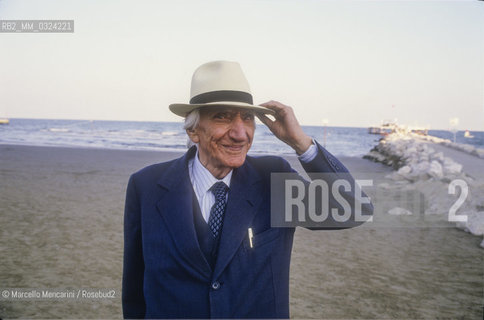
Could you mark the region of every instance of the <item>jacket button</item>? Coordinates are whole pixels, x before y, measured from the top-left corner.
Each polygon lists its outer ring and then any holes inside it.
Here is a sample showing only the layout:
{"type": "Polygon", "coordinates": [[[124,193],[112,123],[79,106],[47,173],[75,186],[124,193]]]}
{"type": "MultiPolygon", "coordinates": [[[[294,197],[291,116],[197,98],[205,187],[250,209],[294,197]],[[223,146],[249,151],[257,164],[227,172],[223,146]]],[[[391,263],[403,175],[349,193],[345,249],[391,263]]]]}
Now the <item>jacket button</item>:
{"type": "Polygon", "coordinates": [[[218,290],[220,287],[220,283],[218,281],[214,281],[216,282],[213,282],[211,286],[213,290],[218,290]]]}

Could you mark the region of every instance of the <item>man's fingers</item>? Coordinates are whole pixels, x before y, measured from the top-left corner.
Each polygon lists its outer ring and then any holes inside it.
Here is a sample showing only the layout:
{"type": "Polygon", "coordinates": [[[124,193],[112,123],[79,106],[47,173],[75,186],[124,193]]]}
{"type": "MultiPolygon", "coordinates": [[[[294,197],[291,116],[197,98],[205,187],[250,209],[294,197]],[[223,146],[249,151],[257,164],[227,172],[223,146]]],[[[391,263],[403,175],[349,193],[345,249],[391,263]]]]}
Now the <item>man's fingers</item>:
{"type": "Polygon", "coordinates": [[[287,117],[291,114],[293,113],[292,108],[281,103],[277,101],[270,101],[259,105],[265,107],[271,110],[275,111],[275,113],[274,117],[278,120],[282,120],[287,117]]]}
{"type": "Polygon", "coordinates": [[[273,121],[264,114],[260,113],[257,113],[256,115],[262,123],[263,122],[267,127],[271,128],[273,123],[273,121]]]}
{"type": "Polygon", "coordinates": [[[281,103],[280,102],[271,100],[272,101],[270,101],[260,104],[260,106],[263,106],[269,109],[276,111],[282,110],[287,107],[281,103]]]}

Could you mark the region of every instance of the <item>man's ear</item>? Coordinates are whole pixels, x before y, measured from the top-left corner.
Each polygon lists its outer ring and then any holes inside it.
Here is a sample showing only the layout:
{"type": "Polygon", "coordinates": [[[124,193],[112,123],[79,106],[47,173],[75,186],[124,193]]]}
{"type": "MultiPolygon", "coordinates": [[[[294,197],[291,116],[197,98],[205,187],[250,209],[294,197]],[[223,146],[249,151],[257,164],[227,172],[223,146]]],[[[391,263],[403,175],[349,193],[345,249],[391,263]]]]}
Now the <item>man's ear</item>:
{"type": "Polygon", "coordinates": [[[186,132],[192,142],[196,144],[199,143],[199,137],[198,133],[196,129],[186,129],[186,132]]]}

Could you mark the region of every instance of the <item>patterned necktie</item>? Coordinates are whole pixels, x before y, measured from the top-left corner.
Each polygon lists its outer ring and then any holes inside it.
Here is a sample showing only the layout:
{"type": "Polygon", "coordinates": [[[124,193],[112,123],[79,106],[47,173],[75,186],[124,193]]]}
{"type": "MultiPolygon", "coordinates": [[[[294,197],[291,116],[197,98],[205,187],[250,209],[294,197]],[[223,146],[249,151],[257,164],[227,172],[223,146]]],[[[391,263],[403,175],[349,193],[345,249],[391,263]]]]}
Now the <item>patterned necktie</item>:
{"type": "Polygon", "coordinates": [[[215,197],[215,202],[211,209],[208,224],[212,232],[213,237],[216,238],[218,235],[222,226],[223,221],[223,217],[225,210],[227,201],[226,200],[226,195],[228,190],[228,186],[223,182],[220,181],[214,184],[210,189],[215,197]]]}

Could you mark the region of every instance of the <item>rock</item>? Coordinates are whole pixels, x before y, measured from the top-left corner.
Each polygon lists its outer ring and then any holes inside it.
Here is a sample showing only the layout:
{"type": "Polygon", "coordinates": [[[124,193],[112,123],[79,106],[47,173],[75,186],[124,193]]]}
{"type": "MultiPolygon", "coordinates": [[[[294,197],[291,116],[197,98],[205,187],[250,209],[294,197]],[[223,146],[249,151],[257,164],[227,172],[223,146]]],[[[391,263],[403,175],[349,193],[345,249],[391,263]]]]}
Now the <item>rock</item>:
{"type": "Polygon", "coordinates": [[[444,160],[444,156],[442,152],[436,152],[438,153],[434,153],[431,155],[431,159],[433,160],[436,160],[440,162],[443,162],[444,160]]]}
{"type": "MultiPolygon", "coordinates": [[[[451,180],[458,178],[465,180],[473,191],[459,209],[456,216],[467,216],[467,222],[456,222],[456,226],[474,235],[484,236],[484,195],[484,182],[478,182],[467,179],[463,171],[463,166],[452,159],[444,156],[443,152],[437,152],[432,148],[432,144],[423,141],[443,144],[455,149],[475,155],[484,159],[484,149],[478,149],[468,145],[455,144],[448,140],[430,137],[418,137],[411,134],[395,133],[385,137],[367,156],[378,161],[392,166],[396,170],[385,177],[394,180],[390,183],[382,183],[379,187],[383,189],[404,191],[408,188],[413,188],[422,194],[425,199],[421,211],[426,215],[448,215],[450,207],[456,202],[457,195],[451,197],[448,193],[448,185],[451,180]]],[[[407,216],[413,213],[403,207],[394,207],[386,213],[393,216],[407,216]]],[[[484,248],[484,239],[479,245],[484,248]]]]}
{"type": "Polygon", "coordinates": [[[426,180],[429,178],[428,173],[430,169],[430,163],[427,161],[422,161],[413,166],[412,167],[412,171],[410,175],[408,176],[413,180],[420,180],[418,179],[426,180]]]}
{"type": "Polygon", "coordinates": [[[428,171],[428,174],[433,177],[439,179],[443,178],[443,170],[442,166],[438,161],[434,160],[430,163],[430,167],[428,171]]]}
{"type": "Polygon", "coordinates": [[[457,228],[465,231],[468,232],[466,224],[466,222],[456,222],[456,225],[455,225],[457,228]]]}
{"type": "Polygon", "coordinates": [[[404,166],[402,167],[398,170],[398,174],[399,174],[403,176],[405,176],[409,174],[410,172],[411,174],[412,169],[408,166],[404,166]]]}
{"type": "Polygon", "coordinates": [[[409,154],[416,154],[418,152],[416,147],[414,146],[416,145],[414,145],[410,146],[408,149],[407,147],[406,153],[409,154]]]}
{"type": "Polygon", "coordinates": [[[462,170],[462,165],[452,160],[451,158],[445,157],[444,160],[444,174],[447,175],[454,175],[459,174],[462,170]]]}
{"type": "Polygon", "coordinates": [[[480,212],[473,212],[467,215],[468,218],[467,221],[466,227],[468,231],[474,235],[484,235],[484,212],[482,211],[480,212]]]}
{"type": "Polygon", "coordinates": [[[402,175],[398,174],[398,172],[394,172],[394,173],[389,174],[385,176],[386,179],[390,179],[396,181],[403,180],[407,179],[402,175]]]}
{"type": "Polygon", "coordinates": [[[452,163],[454,164],[445,167],[446,174],[447,173],[452,175],[456,175],[462,172],[462,165],[457,163],[452,163]]]}
{"type": "Polygon", "coordinates": [[[385,189],[389,189],[391,188],[390,184],[386,183],[380,183],[379,185],[378,183],[378,188],[385,189]]]}
{"type": "Polygon", "coordinates": [[[413,213],[406,209],[398,207],[397,207],[390,209],[388,212],[388,214],[393,215],[413,215],[411,214],[413,213]]]}
{"type": "Polygon", "coordinates": [[[383,162],[386,160],[385,156],[376,151],[371,150],[367,155],[366,155],[362,158],[373,160],[371,161],[379,162],[383,162]]]}
{"type": "Polygon", "coordinates": [[[461,144],[459,147],[459,149],[463,151],[468,153],[472,153],[473,152],[475,148],[473,146],[465,144],[461,144]]]}
{"type": "Polygon", "coordinates": [[[415,169],[417,169],[414,171],[418,171],[420,173],[427,173],[427,172],[430,168],[430,163],[427,161],[423,161],[419,163],[418,163],[415,169]]]}
{"type": "Polygon", "coordinates": [[[421,144],[417,144],[417,150],[420,152],[426,152],[428,151],[428,147],[427,144],[419,143],[421,144]]]}
{"type": "Polygon", "coordinates": [[[475,152],[476,155],[481,158],[484,158],[484,149],[476,149],[475,152]]]}

